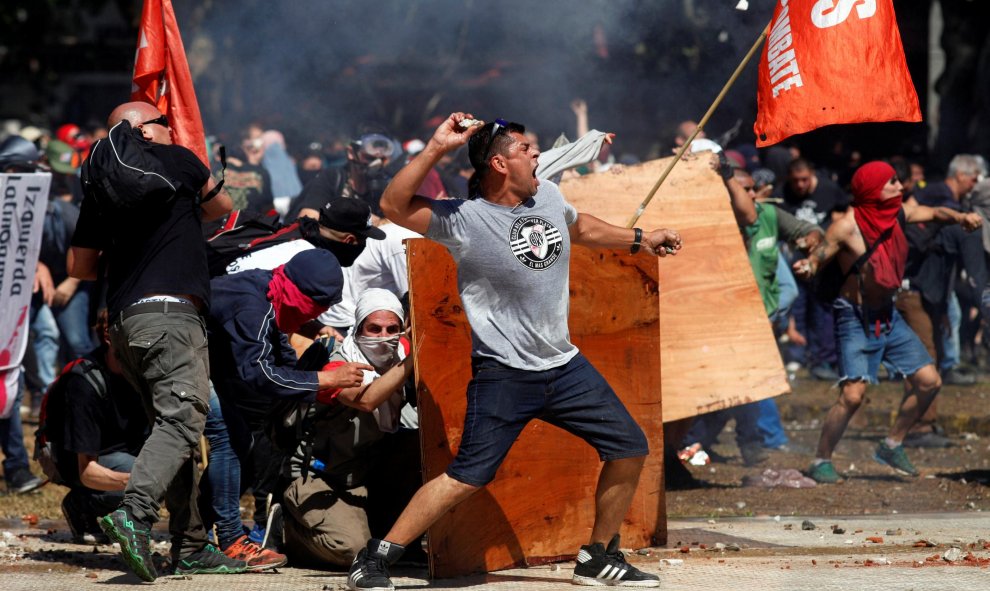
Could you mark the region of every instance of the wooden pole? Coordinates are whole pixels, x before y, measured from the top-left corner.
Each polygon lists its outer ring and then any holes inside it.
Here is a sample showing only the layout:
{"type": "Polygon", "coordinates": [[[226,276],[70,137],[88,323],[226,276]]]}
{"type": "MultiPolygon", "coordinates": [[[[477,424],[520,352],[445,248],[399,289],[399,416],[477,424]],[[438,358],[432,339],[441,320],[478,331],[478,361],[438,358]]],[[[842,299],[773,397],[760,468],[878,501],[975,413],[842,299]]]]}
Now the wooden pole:
{"type": "Polygon", "coordinates": [[[681,158],[697,135],[704,127],[729,90],[738,78],[751,59],[768,35],[769,28],[768,24],[733,73],[700,121],[696,129],[679,149],[674,158],[663,172],[647,196],[629,220],[626,227],[630,228],[634,226],[674,167],[681,158]]]}

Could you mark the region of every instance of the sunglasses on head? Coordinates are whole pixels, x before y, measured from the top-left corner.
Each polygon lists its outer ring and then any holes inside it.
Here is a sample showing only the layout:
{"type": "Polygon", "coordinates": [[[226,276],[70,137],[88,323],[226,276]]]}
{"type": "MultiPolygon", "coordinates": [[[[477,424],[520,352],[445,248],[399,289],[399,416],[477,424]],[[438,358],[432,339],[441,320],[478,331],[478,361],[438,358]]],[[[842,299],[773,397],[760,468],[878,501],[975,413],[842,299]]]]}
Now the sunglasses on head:
{"type": "Polygon", "coordinates": [[[167,128],[169,125],[166,115],[163,114],[158,117],[154,119],[143,122],[138,126],[140,127],[151,124],[156,124],[167,128]]]}
{"type": "Polygon", "coordinates": [[[495,139],[500,132],[505,132],[509,123],[501,118],[495,118],[493,126],[486,147],[483,153],[486,164],[491,157],[490,152],[495,139]]]}

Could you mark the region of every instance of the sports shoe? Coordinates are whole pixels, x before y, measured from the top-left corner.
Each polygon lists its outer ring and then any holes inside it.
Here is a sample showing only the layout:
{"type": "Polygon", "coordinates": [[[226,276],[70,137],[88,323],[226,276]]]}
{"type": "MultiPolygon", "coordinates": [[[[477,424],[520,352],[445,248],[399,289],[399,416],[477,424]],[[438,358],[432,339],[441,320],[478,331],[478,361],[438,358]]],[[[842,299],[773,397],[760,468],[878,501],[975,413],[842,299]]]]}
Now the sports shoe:
{"type": "Polygon", "coordinates": [[[242,560],[235,559],[228,556],[211,544],[206,544],[202,549],[177,560],[174,569],[174,575],[211,574],[233,574],[248,571],[248,565],[242,560]]]}
{"type": "Polygon", "coordinates": [[[744,465],[748,467],[752,467],[760,464],[769,459],[769,454],[760,441],[744,444],[740,448],[740,452],[744,465]]]}
{"type": "Polygon", "coordinates": [[[63,499],[61,503],[61,510],[72,536],[73,542],[77,544],[87,544],[108,543],[109,539],[100,529],[97,523],[96,516],[88,512],[76,495],[69,493],[63,499]]]}
{"type": "Polygon", "coordinates": [[[978,378],[973,374],[967,372],[958,366],[942,372],[942,381],[944,385],[964,386],[968,386],[976,384],[978,378]]]}
{"type": "Polygon", "coordinates": [[[231,559],[242,561],[246,563],[248,571],[257,571],[275,568],[283,566],[287,563],[287,556],[264,548],[244,534],[222,552],[231,559]]]}
{"type": "Polygon", "coordinates": [[[660,587],[659,576],[640,571],[627,563],[624,555],[619,549],[619,534],[612,537],[606,549],[600,542],[582,546],[579,551],[572,580],[573,584],[595,586],[660,587]]]}
{"type": "Polygon", "coordinates": [[[266,529],[263,524],[255,523],[253,527],[247,534],[249,540],[261,546],[264,542],[266,537],[266,529]]]}
{"type": "Polygon", "coordinates": [[[373,538],[368,541],[367,546],[359,551],[350,568],[347,584],[352,591],[395,591],[389,576],[388,567],[399,559],[405,550],[403,546],[383,540],[373,538]]]}
{"type": "Polygon", "coordinates": [[[834,382],[839,380],[840,376],[837,372],[831,365],[825,363],[814,366],[808,370],[811,377],[817,380],[822,381],[834,382]]]}
{"type": "Polygon", "coordinates": [[[35,490],[43,485],[45,481],[36,476],[26,468],[21,468],[11,472],[6,483],[8,493],[17,494],[24,494],[35,490]]]}
{"type": "Polygon", "coordinates": [[[808,476],[819,483],[826,484],[834,484],[842,481],[842,479],[835,469],[831,460],[811,465],[808,471],[808,476]]]}
{"type": "Polygon", "coordinates": [[[900,445],[894,448],[889,448],[884,441],[880,441],[875,451],[874,459],[879,462],[889,466],[899,473],[910,476],[916,476],[920,474],[908,458],[904,450],[904,446],[900,445]]]}
{"type": "Polygon", "coordinates": [[[905,448],[946,448],[954,446],[952,440],[944,435],[944,431],[939,425],[932,425],[932,431],[916,432],[909,432],[902,443],[905,448]]]}
{"type": "Polygon", "coordinates": [[[99,521],[99,525],[111,540],[116,542],[120,545],[122,558],[135,574],[144,581],[151,582],[157,578],[157,572],[153,563],[150,545],[150,529],[142,526],[129,512],[126,508],[120,508],[105,516],[99,521]]]}

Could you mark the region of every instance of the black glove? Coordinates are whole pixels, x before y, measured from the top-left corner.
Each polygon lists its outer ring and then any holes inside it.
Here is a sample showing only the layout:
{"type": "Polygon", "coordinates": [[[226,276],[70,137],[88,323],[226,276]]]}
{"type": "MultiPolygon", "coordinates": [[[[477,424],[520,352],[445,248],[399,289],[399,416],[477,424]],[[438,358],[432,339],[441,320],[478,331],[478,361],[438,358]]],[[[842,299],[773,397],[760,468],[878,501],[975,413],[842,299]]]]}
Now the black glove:
{"type": "Polygon", "coordinates": [[[718,166],[717,171],[723,180],[723,181],[727,181],[733,177],[734,170],[723,150],[723,152],[718,152],[718,166]]]}

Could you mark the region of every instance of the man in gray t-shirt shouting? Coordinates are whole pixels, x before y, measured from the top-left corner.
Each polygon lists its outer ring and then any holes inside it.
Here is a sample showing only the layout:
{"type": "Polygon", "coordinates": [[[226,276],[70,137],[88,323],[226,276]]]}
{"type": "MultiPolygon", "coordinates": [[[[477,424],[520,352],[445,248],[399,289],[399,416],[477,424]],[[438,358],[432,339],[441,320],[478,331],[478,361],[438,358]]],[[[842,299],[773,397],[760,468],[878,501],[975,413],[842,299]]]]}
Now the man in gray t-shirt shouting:
{"type": "Polygon", "coordinates": [[[580,547],[573,580],[577,584],[658,587],[659,578],[628,565],[619,549],[619,529],[631,502],[648,449],[646,437],[607,383],[570,341],[567,324],[569,255],[571,241],[591,247],[622,248],[664,256],[682,248],[678,232],[661,228],[650,232],[619,227],[574,210],[553,183],[536,179],[539,150],[524,137],[524,126],[500,120],[483,125],[462,113],[454,113],[437,129],[425,150],[396,175],[382,196],[381,207],[389,220],[445,245],[458,265],[458,288],[472,331],[472,379],[468,387],[468,418],[457,455],[446,472],[420,488],[384,539],[371,539],[352,564],[348,581],[351,590],[392,590],[387,567],[440,516],[492,480],[513,442],[528,422],[537,417],[577,434],[596,449],[604,463],[596,491],[596,516],[589,545],[580,547]],[[469,185],[470,199],[436,201],[414,195],[427,173],[445,155],[469,142],[469,155],[475,171],[469,185]]]}

